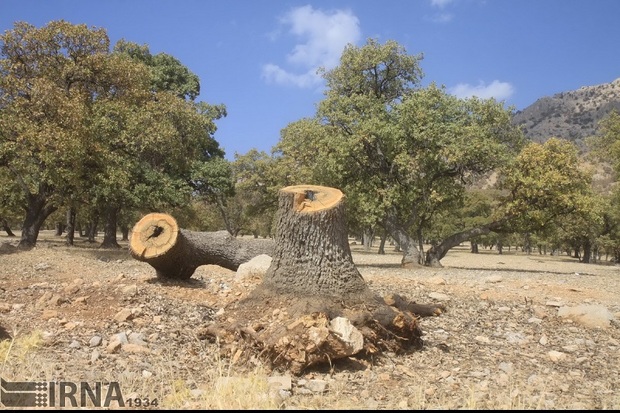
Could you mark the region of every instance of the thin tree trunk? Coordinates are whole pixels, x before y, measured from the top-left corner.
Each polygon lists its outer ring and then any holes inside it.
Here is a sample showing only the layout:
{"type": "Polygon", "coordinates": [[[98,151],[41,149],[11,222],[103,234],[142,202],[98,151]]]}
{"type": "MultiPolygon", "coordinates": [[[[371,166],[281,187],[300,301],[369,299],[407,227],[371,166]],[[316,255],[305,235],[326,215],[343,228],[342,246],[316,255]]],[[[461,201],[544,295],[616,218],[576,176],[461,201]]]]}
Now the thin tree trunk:
{"type": "Polygon", "coordinates": [[[385,246],[388,235],[386,231],[384,231],[381,236],[380,243],[378,251],[378,254],[384,255],[385,253],[385,246]]]}
{"type": "Polygon", "coordinates": [[[120,208],[116,207],[108,207],[105,211],[104,238],[102,243],[100,247],[112,249],[113,248],[121,248],[117,241],[117,218],[120,208]]]}
{"type": "Polygon", "coordinates": [[[406,268],[412,267],[420,265],[420,252],[416,247],[415,242],[411,236],[404,230],[405,226],[400,223],[397,218],[390,215],[386,219],[386,229],[395,241],[403,254],[401,261],[401,265],[406,268]]]}
{"type": "Polygon", "coordinates": [[[11,230],[6,219],[2,217],[0,217],[0,225],[2,228],[2,230],[6,232],[8,237],[15,237],[15,235],[11,230]]]}
{"type": "Polygon", "coordinates": [[[66,244],[72,246],[74,245],[75,226],[76,218],[76,213],[75,208],[71,207],[67,209],[66,218],[66,233],[67,231],[66,240],[66,244]]]}
{"type": "Polygon", "coordinates": [[[471,253],[478,254],[479,252],[478,244],[475,242],[471,242],[471,253]]]}
{"type": "Polygon", "coordinates": [[[56,211],[57,207],[47,204],[44,196],[38,194],[34,195],[30,194],[27,197],[28,204],[25,218],[22,227],[22,232],[20,241],[18,245],[19,249],[29,250],[35,247],[41,226],[49,216],[56,211]]]}
{"type": "Polygon", "coordinates": [[[370,251],[371,249],[374,236],[374,231],[371,229],[367,228],[363,230],[363,235],[362,239],[363,243],[364,251],[370,251]]]}
{"type": "Polygon", "coordinates": [[[126,225],[122,225],[120,228],[122,236],[122,241],[128,241],[129,239],[129,227],[126,225]]]}
{"type": "Polygon", "coordinates": [[[432,246],[426,253],[425,264],[426,266],[437,267],[441,267],[440,261],[443,259],[449,250],[474,237],[487,234],[492,231],[499,229],[503,221],[496,221],[485,225],[457,233],[450,236],[443,240],[440,244],[432,246]]]}
{"type": "Polygon", "coordinates": [[[89,224],[87,232],[88,242],[92,243],[96,242],[97,231],[98,221],[99,220],[98,216],[95,216],[92,221],[89,222],[89,224]]]}

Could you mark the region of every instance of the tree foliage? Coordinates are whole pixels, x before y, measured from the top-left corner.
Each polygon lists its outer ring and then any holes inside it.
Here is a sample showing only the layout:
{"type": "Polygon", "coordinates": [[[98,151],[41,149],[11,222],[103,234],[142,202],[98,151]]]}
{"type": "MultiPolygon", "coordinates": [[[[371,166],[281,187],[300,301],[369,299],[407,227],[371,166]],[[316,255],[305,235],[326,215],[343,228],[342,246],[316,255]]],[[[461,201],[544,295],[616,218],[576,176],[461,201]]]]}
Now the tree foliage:
{"type": "Polygon", "coordinates": [[[61,206],[84,205],[106,215],[111,235],[115,238],[116,219],[121,209],[160,209],[185,202],[190,198],[192,172],[216,158],[223,158],[223,153],[213,135],[216,129],[214,121],[227,113],[224,106],[193,102],[199,92],[198,78],[176,59],[167,55],[151,56],[148,47],[121,41],[114,52],[110,52],[106,30],[55,21],[40,29],[26,23],[20,23],[0,37],[2,44],[0,64],[0,166],[19,185],[21,194],[12,198],[20,202],[26,213],[22,230],[23,247],[33,247],[40,227],[47,217],[61,206]]]}

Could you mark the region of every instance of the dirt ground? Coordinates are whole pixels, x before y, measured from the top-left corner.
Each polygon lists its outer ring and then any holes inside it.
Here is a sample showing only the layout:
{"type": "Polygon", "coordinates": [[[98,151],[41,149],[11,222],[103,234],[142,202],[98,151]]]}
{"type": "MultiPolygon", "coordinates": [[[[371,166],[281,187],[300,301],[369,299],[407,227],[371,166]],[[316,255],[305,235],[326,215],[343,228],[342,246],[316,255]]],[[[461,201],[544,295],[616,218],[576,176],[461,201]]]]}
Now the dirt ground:
{"type": "MultiPolygon", "coordinates": [[[[189,282],[159,282],[151,266],[130,258],[125,242],[119,251],[102,250],[80,239],[73,248],[64,246],[64,239],[44,230],[34,251],[5,254],[0,251],[0,325],[11,338],[0,343],[0,377],[10,381],[119,382],[124,399],[157,400],[157,408],[207,409],[257,409],[262,408],[303,409],[620,409],[620,304],[620,267],[612,264],[582,264],[571,257],[507,252],[499,256],[494,249],[471,255],[466,244],[449,252],[442,262],[443,268],[400,269],[400,255],[389,248],[386,255],[362,251],[360,245],[351,245],[354,262],[373,290],[386,294],[395,292],[419,303],[443,303],[448,310],[440,316],[420,319],[425,344],[422,350],[402,355],[388,354],[372,359],[349,358],[293,376],[284,371],[270,371],[257,359],[246,365],[219,356],[218,343],[202,339],[198,331],[214,318],[226,316],[226,305],[247,295],[261,278],[238,279],[233,272],[216,266],[200,266],[189,282]],[[559,315],[560,309],[579,305],[594,306],[613,318],[607,325],[593,326],[559,315]]],[[[2,234],[0,243],[16,244],[18,240],[2,234]]]]}

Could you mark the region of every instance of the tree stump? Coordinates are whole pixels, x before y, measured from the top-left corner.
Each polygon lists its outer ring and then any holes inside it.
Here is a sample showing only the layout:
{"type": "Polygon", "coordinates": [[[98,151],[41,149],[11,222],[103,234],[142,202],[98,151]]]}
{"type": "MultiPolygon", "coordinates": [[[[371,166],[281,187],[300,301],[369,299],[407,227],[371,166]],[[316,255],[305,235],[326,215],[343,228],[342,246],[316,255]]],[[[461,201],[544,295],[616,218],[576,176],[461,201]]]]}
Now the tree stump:
{"type": "Polygon", "coordinates": [[[198,232],[180,229],[172,216],[160,213],[152,213],[145,216],[135,224],[129,244],[129,249],[133,258],[148,263],[155,268],[157,277],[171,279],[189,279],[193,274],[196,268],[202,265],[218,265],[231,270],[236,270],[240,265],[261,254],[272,255],[274,247],[274,241],[249,238],[233,238],[227,231],[209,232],[198,232]]]}
{"type": "Polygon", "coordinates": [[[274,367],[284,367],[296,375],[310,366],[360,354],[375,354],[385,351],[401,352],[421,348],[423,344],[417,316],[410,311],[410,303],[401,296],[388,302],[372,293],[353,263],[348,241],[343,193],[337,189],[310,185],[299,185],[280,189],[276,239],[271,264],[261,284],[244,300],[229,305],[225,311],[226,321],[212,323],[198,334],[204,338],[217,337],[223,350],[238,361],[244,353],[248,358],[259,354],[274,367]]]}
{"type": "Polygon", "coordinates": [[[353,263],[349,245],[343,194],[339,189],[309,185],[300,185],[283,188],[279,196],[279,214],[276,232],[276,243],[272,258],[272,263],[264,278],[263,287],[277,293],[286,293],[344,298],[366,294],[368,289],[361,275],[353,263]]]}

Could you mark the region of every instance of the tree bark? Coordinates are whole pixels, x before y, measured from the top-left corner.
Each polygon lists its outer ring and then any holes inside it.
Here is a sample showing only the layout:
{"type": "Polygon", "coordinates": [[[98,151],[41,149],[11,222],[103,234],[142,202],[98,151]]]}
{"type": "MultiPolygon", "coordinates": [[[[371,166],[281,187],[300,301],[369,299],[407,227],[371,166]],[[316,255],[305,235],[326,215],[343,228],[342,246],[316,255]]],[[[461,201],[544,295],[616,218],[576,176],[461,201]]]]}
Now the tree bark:
{"type": "Polygon", "coordinates": [[[121,248],[117,241],[117,219],[120,208],[112,206],[106,208],[105,213],[104,238],[100,247],[109,249],[116,248],[121,248]]]}
{"type": "Polygon", "coordinates": [[[261,254],[273,255],[274,245],[272,240],[233,238],[227,231],[209,232],[197,232],[180,229],[172,216],[159,213],[145,215],[134,227],[130,237],[129,248],[133,258],[146,262],[156,269],[157,276],[161,278],[174,279],[189,279],[197,268],[202,265],[218,265],[231,270],[236,270],[243,263],[261,254]]]}
{"type": "Polygon", "coordinates": [[[75,208],[71,207],[67,209],[66,218],[66,233],[67,231],[66,240],[66,244],[70,246],[74,245],[75,226],[76,220],[76,213],[75,208]]]}
{"type": "Polygon", "coordinates": [[[18,248],[24,250],[35,248],[40,229],[45,221],[52,213],[56,211],[57,207],[47,203],[44,195],[36,194],[28,194],[27,199],[27,206],[26,215],[22,227],[22,233],[18,248]]]}
{"type": "Polygon", "coordinates": [[[344,208],[343,195],[338,189],[308,185],[300,185],[285,188],[280,191],[276,241],[271,265],[263,280],[263,286],[278,293],[291,293],[303,295],[335,296],[341,298],[353,295],[357,296],[368,291],[365,281],[353,263],[348,238],[344,208]]]}
{"type": "Polygon", "coordinates": [[[93,243],[97,241],[95,239],[97,235],[98,217],[99,216],[95,216],[92,221],[89,222],[87,231],[88,243],[93,243]]]}
{"type": "Polygon", "coordinates": [[[463,231],[452,235],[443,240],[440,244],[432,246],[426,253],[425,264],[426,266],[437,267],[441,267],[440,260],[443,259],[449,250],[474,237],[487,234],[492,231],[500,228],[503,221],[496,221],[482,226],[463,231]]]}
{"type": "Polygon", "coordinates": [[[390,214],[387,215],[385,222],[386,229],[395,241],[398,247],[403,254],[401,262],[402,267],[407,268],[419,266],[421,261],[420,256],[420,252],[415,245],[415,241],[413,239],[407,232],[404,225],[399,222],[400,221],[390,214]]]}
{"type": "Polygon", "coordinates": [[[15,235],[11,230],[6,219],[2,217],[0,217],[0,225],[2,228],[2,230],[6,232],[8,237],[15,237],[15,235]]]}

